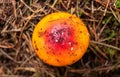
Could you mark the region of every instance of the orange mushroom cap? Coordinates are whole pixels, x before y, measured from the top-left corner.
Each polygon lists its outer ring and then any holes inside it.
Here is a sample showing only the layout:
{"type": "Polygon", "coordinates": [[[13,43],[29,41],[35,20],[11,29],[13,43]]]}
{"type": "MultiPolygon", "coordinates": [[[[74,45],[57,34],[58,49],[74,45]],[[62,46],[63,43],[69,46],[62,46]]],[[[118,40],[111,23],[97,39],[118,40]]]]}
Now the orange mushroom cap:
{"type": "Polygon", "coordinates": [[[41,20],[37,25],[34,30],[32,37],[32,43],[36,53],[41,60],[46,63],[50,65],[57,66],[63,66],[70,65],[74,63],[79,60],[83,56],[87,49],[89,44],[90,39],[89,38],[89,34],[87,29],[83,22],[77,17],[71,14],[63,12],[57,12],[48,15],[41,20]]]}

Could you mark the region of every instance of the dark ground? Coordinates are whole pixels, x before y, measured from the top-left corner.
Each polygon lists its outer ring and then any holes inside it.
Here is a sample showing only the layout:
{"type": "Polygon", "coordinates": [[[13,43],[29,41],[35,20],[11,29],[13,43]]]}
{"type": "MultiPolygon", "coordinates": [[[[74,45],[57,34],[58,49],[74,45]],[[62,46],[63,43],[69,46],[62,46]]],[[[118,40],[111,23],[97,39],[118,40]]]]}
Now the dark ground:
{"type": "Polygon", "coordinates": [[[0,77],[120,77],[120,0],[0,0],[0,77]],[[69,13],[74,14],[82,19],[85,23],[86,24],[90,34],[91,41],[88,49],[86,54],[83,57],[83,58],[74,64],[70,66],[62,67],[53,67],[43,63],[35,54],[31,44],[31,39],[32,33],[36,24],[46,15],[58,11],[64,11],[69,13]]]}

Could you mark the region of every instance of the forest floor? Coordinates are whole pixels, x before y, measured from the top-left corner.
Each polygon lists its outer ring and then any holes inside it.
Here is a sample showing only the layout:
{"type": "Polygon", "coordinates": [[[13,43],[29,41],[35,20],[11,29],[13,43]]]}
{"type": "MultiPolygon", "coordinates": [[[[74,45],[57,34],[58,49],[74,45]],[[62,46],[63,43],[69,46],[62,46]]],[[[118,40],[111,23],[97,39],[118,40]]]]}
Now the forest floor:
{"type": "Polygon", "coordinates": [[[0,0],[0,77],[120,77],[120,0],[0,0]],[[55,12],[59,12],[57,11],[62,11],[67,12],[73,14],[82,19],[86,25],[89,31],[90,35],[90,39],[91,39],[89,47],[85,55],[77,62],[72,65],[63,67],[56,67],[50,66],[42,62],[34,52],[34,50],[31,43],[31,39],[33,31],[37,23],[45,16],[49,14],[55,12]]]}

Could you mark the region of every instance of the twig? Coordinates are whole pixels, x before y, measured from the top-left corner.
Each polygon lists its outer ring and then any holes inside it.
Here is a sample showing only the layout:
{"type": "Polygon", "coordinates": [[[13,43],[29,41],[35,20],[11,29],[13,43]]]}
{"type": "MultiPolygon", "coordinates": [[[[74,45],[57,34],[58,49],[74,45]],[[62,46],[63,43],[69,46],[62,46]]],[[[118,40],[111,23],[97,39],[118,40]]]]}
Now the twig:
{"type": "Polygon", "coordinates": [[[98,55],[94,48],[91,46],[89,46],[89,47],[96,56],[100,59],[101,58],[100,55],[98,55]]]}
{"type": "Polygon", "coordinates": [[[85,14],[85,15],[91,17],[89,18],[93,19],[95,18],[88,13],[82,9],[80,9],[81,12],[85,14]]]}
{"type": "Polygon", "coordinates": [[[13,7],[14,9],[14,13],[15,17],[17,17],[16,10],[16,1],[15,0],[11,0],[12,2],[13,7]]]}
{"type": "Polygon", "coordinates": [[[0,75],[0,77],[27,77],[24,75],[16,75],[4,74],[5,75],[0,75]]]}
{"type": "Polygon", "coordinates": [[[36,72],[36,69],[33,67],[18,67],[15,69],[16,71],[21,70],[33,72],[36,72]]]}
{"type": "Polygon", "coordinates": [[[120,64],[111,66],[103,67],[97,67],[92,69],[88,68],[83,69],[79,70],[81,69],[73,69],[69,70],[70,72],[75,73],[83,73],[87,71],[90,72],[92,72],[97,71],[95,72],[100,71],[105,71],[109,72],[111,70],[115,68],[120,68],[120,64]]]}
{"type": "Polygon", "coordinates": [[[19,42],[21,38],[24,30],[27,25],[34,15],[40,11],[41,10],[43,9],[41,8],[37,8],[39,9],[35,10],[33,14],[28,17],[28,19],[22,29],[19,37],[19,42]]]}
{"type": "Polygon", "coordinates": [[[110,9],[113,15],[117,20],[120,24],[120,21],[118,17],[116,15],[113,9],[110,7],[110,9]]]}
{"type": "Polygon", "coordinates": [[[36,55],[35,53],[32,55],[21,64],[20,67],[21,67],[25,64],[36,55]]]}
{"type": "Polygon", "coordinates": [[[0,48],[0,52],[8,58],[14,62],[17,63],[17,61],[16,61],[9,55],[1,49],[0,48]]]}
{"type": "Polygon", "coordinates": [[[120,51],[120,48],[107,44],[95,41],[90,41],[91,43],[98,44],[104,46],[115,49],[119,51],[120,51]]]}
{"type": "Polygon", "coordinates": [[[107,6],[106,4],[105,9],[103,15],[100,20],[97,26],[96,25],[96,30],[97,30],[103,19],[106,14],[106,13],[110,0],[107,0],[107,6]]]}
{"type": "Polygon", "coordinates": [[[107,53],[102,52],[102,51],[99,47],[94,44],[91,44],[91,46],[92,46],[95,51],[96,49],[95,53],[97,51],[100,57],[101,54],[102,58],[108,59],[107,55],[105,54],[107,53]]]}
{"type": "Polygon", "coordinates": [[[109,21],[111,20],[112,16],[110,16],[104,25],[101,29],[99,33],[98,34],[98,38],[100,38],[100,36],[105,28],[109,21]]]}
{"type": "MultiPolygon", "coordinates": [[[[68,10],[68,6],[67,8],[66,6],[63,2],[62,0],[60,1],[62,5],[65,9],[66,10],[68,10]]],[[[69,1],[70,1],[71,0],[69,0],[69,1]]]]}
{"type": "Polygon", "coordinates": [[[13,45],[1,45],[0,43],[0,48],[13,48],[15,46],[13,45]]]}
{"type": "Polygon", "coordinates": [[[32,8],[27,5],[23,0],[19,0],[31,11],[34,12],[34,10],[32,10],[32,8]]]}
{"type": "Polygon", "coordinates": [[[52,9],[58,12],[60,11],[58,10],[47,3],[44,4],[46,5],[52,9]]]}
{"type": "Polygon", "coordinates": [[[54,0],[54,2],[51,7],[54,7],[56,4],[58,0],[54,0]]]}

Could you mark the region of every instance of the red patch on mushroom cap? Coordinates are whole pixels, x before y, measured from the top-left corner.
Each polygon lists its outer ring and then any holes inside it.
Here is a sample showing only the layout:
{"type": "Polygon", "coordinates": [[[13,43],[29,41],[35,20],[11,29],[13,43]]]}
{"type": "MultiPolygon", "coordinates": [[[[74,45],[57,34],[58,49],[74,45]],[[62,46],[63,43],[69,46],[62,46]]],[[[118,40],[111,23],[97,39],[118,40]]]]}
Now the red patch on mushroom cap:
{"type": "Polygon", "coordinates": [[[45,42],[47,46],[50,50],[50,51],[54,52],[52,51],[55,51],[55,53],[60,52],[67,50],[69,50],[67,51],[73,50],[74,47],[76,43],[75,41],[74,34],[75,36],[74,32],[74,28],[72,27],[73,25],[69,23],[66,23],[68,22],[61,20],[63,21],[60,20],[58,20],[53,22],[49,25],[51,26],[46,30],[48,31],[45,31],[45,42]]]}

